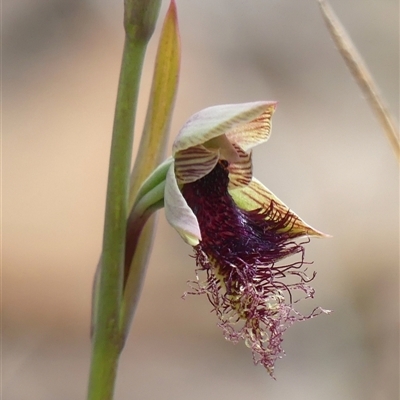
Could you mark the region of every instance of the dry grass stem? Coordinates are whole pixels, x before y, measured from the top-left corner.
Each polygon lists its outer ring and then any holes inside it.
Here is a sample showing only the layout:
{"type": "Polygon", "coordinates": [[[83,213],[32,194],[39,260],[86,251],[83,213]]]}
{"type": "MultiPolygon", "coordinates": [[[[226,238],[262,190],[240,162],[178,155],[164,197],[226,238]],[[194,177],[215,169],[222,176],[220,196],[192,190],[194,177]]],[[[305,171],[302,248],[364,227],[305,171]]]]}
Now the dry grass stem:
{"type": "Polygon", "coordinates": [[[394,151],[398,161],[400,164],[400,145],[398,127],[386,106],[378,90],[377,86],[367,68],[362,58],[353,44],[349,36],[328,2],[324,0],[318,0],[320,8],[329,31],[336,45],[351,73],[364,93],[368,102],[373,109],[383,127],[387,137],[394,151]]]}

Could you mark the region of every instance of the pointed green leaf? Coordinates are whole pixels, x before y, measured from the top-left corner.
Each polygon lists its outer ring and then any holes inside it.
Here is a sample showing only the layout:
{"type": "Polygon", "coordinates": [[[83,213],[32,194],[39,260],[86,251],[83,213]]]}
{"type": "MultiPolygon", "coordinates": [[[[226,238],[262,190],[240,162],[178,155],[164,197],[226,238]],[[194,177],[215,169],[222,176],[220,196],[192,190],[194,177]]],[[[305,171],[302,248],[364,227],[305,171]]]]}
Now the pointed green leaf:
{"type": "MultiPolygon", "coordinates": [[[[163,159],[168,138],[169,130],[177,91],[180,65],[180,43],[176,8],[175,1],[171,0],[170,6],[165,17],[158,48],[156,59],[152,85],[144,128],[137,156],[131,176],[131,183],[129,197],[129,205],[133,213],[132,207],[137,199],[138,193],[144,198],[149,195],[154,182],[150,182],[147,188],[145,184],[140,194],[139,191],[144,181],[163,159]]],[[[120,313],[121,319],[120,327],[123,338],[125,341],[136,308],[145,274],[146,265],[152,245],[153,231],[155,226],[154,217],[147,221],[148,216],[146,211],[146,222],[137,222],[134,217],[128,219],[128,228],[138,233],[131,237],[135,241],[134,245],[132,262],[125,262],[125,285],[120,313]],[[138,227],[129,225],[138,223],[138,227]]],[[[130,249],[132,245],[127,237],[126,249],[130,249]]],[[[162,172],[165,164],[160,167],[162,172]]]]}
{"type": "Polygon", "coordinates": [[[143,133],[140,144],[131,179],[131,183],[129,199],[130,207],[133,203],[138,190],[142,183],[146,178],[163,159],[168,138],[169,129],[177,91],[180,65],[180,41],[178,27],[177,14],[175,2],[172,0],[170,6],[165,18],[162,30],[157,53],[151,91],[143,133]]]}

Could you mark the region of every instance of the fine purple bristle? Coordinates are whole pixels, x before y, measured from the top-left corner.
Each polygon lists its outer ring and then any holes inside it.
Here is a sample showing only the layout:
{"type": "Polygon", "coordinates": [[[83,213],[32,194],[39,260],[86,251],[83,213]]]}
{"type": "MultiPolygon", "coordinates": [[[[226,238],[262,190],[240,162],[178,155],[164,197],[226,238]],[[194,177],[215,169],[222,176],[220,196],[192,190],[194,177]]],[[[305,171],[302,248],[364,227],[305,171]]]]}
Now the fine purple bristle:
{"type": "Polygon", "coordinates": [[[297,243],[293,240],[298,235],[292,231],[294,215],[288,213],[283,215],[274,206],[273,200],[265,210],[246,211],[238,207],[228,192],[229,174],[226,161],[220,161],[210,173],[201,179],[183,186],[182,193],[197,218],[203,240],[194,248],[198,272],[206,271],[206,282],[202,283],[200,279],[190,283],[194,291],[190,294],[206,294],[220,320],[219,325],[223,330],[226,338],[236,343],[241,339],[252,349],[254,362],[263,364],[272,376],[276,359],[281,358],[284,353],[281,345],[283,333],[293,322],[311,318],[324,310],[317,308],[308,316],[302,315],[294,309],[294,304],[299,300],[293,300],[292,290],[301,290],[306,298],[313,296],[314,290],[306,284],[315,277],[308,278],[305,273],[304,250],[303,243],[297,243]],[[282,260],[291,255],[298,255],[299,261],[283,265],[282,260]],[[290,282],[284,282],[286,277],[291,277],[290,282]]]}

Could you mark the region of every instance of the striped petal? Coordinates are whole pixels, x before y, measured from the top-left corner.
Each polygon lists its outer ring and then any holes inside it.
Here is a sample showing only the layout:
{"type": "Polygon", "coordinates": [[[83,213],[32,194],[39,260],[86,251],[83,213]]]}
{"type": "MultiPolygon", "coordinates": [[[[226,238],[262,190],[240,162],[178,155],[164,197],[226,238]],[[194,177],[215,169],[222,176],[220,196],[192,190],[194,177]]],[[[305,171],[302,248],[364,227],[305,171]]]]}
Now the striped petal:
{"type": "Polygon", "coordinates": [[[175,172],[177,181],[181,184],[190,183],[199,179],[211,172],[219,160],[219,150],[210,150],[201,145],[200,145],[180,151],[175,154],[175,172]]]}
{"type": "Polygon", "coordinates": [[[265,142],[269,139],[271,131],[271,119],[276,107],[277,102],[265,102],[262,113],[250,121],[244,124],[237,125],[228,131],[226,135],[230,141],[239,145],[242,149],[246,151],[261,143],[265,142]]]}
{"type": "Polygon", "coordinates": [[[246,152],[236,145],[234,145],[239,158],[237,162],[231,163],[228,168],[229,172],[229,189],[231,190],[245,186],[247,186],[252,180],[252,157],[251,153],[246,152]]]}
{"type": "Polygon", "coordinates": [[[167,220],[178,232],[185,242],[192,246],[196,246],[201,239],[200,228],[196,217],[184,198],[181,193],[175,175],[173,163],[169,169],[166,178],[166,183],[164,196],[165,206],[165,215],[167,220]]]}
{"type": "Polygon", "coordinates": [[[266,212],[266,219],[268,219],[268,215],[267,211],[272,209],[274,211],[270,218],[276,218],[277,214],[291,221],[291,223],[284,230],[289,232],[289,230],[292,237],[310,236],[321,237],[329,237],[329,236],[313,228],[305,222],[292,211],[278,198],[261,183],[254,177],[249,185],[239,188],[231,190],[229,192],[236,204],[242,209],[250,211],[258,209],[262,212],[266,212]]]}
{"type": "Polygon", "coordinates": [[[260,101],[249,103],[222,105],[207,108],[193,115],[185,124],[180,131],[173,145],[173,155],[188,148],[203,144],[211,140],[228,132],[227,136],[229,140],[236,143],[245,150],[265,141],[268,139],[270,132],[270,119],[276,105],[275,102],[260,101]]]}

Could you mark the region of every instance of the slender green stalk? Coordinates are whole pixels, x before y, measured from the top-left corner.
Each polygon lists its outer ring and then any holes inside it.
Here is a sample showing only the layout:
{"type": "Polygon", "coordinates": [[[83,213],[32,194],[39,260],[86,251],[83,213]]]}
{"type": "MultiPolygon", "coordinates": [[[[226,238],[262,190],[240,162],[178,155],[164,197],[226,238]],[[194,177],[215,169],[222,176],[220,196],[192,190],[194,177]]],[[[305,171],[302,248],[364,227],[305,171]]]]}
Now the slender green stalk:
{"type": "Polygon", "coordinates": [[[128,202],[130,167],[132,154],[133,134],[141,74],[146,47],[154,29],[160,6],[160,0],[125,0],[124,27],[126,32],[118,89],[112,137],[102,252],[99,268],[95,279],[94,290],[92,346],[92,354],[88,393],[88,400],[111,400],[113,396],[119,357],[122,347],[121,335],[119,328],[119,319],[123,287],[123,275],[125,251],[126,224],[128,213],[128,202]]]}
{"type": "Polygon", "coordinates": [[[88,399],[92,400],[107,399],[112,399],[119,355],[121,347],[118,319],[122,295],[122,274],[124,262],[126,226],[126,219],[128,211],[128,184],[129,180],[136,106],[142,66],[146,47],[146,43],[142,41],[137,41],[126,38],[124,48],[117,99],[111,149],[105,218],[102,255],[95,316],[92,349],[92,360],[89,385],[88,399]]]}

